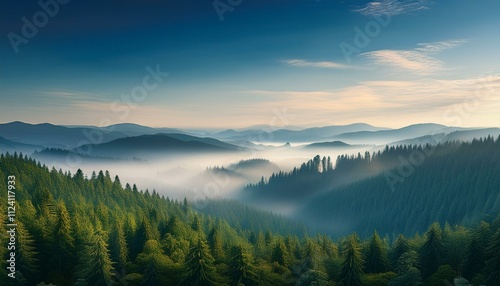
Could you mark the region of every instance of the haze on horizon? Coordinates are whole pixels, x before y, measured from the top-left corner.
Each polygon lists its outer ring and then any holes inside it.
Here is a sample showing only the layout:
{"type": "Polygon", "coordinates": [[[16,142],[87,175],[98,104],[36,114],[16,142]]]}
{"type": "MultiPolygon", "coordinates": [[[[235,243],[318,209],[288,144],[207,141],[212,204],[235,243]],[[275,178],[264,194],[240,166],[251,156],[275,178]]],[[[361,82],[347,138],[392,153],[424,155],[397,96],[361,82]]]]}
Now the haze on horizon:
{"type": "Polygon", "coordinates": [[[93,125],[100,126],[128,122],[155,127],[198,128],[241,128],[260,124],[273,127],[342,125],[358,122],[397,129],[415,123],[432,122],[449,126],[497,126],[500,121],[500,54],[497,49],[500,44],[500,38],[492,33],[500,29],[499,2],[494,0],[477,1],[455,0],[436,1],[419,0],[347,1],[310,1],[300,0],[283,3],[264,1],[245,1],[220,15],[211,2],[192,1],[188,2],[166,1],[126,2],[113,0],[104,5],[100,1],[72,2],[59,6],[57,13],[22,43],[12,44],[13,34],[23,38],[23,16],[31,22],[36,12],[44,10],[36,3],[7,3],[0,11],[0,102],[0,121],[46,122],[65,125],[93,125]],[[146,94],[129,95],[144,89],[146,94]]]}

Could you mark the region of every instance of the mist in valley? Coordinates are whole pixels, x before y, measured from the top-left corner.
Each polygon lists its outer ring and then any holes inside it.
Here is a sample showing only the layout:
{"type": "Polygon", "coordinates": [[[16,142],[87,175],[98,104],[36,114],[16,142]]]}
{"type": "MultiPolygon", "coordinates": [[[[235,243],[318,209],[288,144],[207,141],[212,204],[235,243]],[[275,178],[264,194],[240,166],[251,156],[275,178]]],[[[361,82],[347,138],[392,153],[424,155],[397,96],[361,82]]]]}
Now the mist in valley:
{"type": "MultiPolygon", "coordinates": [[[[135,154],[133,158],[120,158],[92,157],[92,152],[85,156],[74,154],[63,156],[37,156],[40,160],[50,168],[54,167],[58,170],[69,171],[73,174],[80,168],[89,179],[93,172],[109,170],[112,180],[117,174],[123,186],[127,183],[136,185],[139,190],[155,190],[160,194],[174,199],[181,200],[185,197],[189,200],[216,199],[220,198],[244,200],[243,190],[246,185],[257,183],[263,176],[265,180],[274,173],[283,172],[288,172],[317,155],[331,157],[333,161],[341,154],[355,154],[366,151],[366,147],[342,148],[316,148],[312,149],[304,148],[305,144],[294,144],[288,145],[284,142],[264,150],[254,150],[243,148],[235,152],[207,152],[174,154],[176,153],[159,153],[135,154]],[[258,164],[251,163],[258,160],[258,164]]],[[[259,204],[259,207],[275,211],[281,211],[273,204],[259,204]]]]}

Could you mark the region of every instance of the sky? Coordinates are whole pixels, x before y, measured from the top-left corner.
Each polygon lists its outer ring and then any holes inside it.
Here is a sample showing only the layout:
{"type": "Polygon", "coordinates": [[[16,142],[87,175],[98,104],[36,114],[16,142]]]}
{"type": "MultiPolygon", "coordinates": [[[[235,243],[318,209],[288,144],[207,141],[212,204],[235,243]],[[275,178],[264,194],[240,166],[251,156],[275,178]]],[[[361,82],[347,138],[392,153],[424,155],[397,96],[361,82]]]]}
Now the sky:
{"type": "Polygon", "coordinates": [[[500,17],[500,0],[389,0],[371,1],[292,0],[288,1],[260,0],[171,1],[155,0],[134,1],[130,0],[85,1],[69,0],[43,0],[38,1],[0,1],[0,122],[21,121],[32,123],[103,126],[127,122],[157,127],[198,128],[241,128],[254,125],[263,125],[271,127],[340,125],[362,122],[377,126],[396,128],[415,123],[429,122],[466,127],[500,126],[500,17]]]}

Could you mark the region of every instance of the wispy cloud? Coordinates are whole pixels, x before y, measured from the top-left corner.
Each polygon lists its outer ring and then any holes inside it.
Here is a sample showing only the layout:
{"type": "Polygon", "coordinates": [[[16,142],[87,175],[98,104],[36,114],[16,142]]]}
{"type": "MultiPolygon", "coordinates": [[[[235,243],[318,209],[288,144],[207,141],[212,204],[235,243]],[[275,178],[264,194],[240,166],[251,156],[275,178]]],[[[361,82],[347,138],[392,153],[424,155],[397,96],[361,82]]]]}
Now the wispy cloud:
{"type": "Polygon", "coordinates": [[[102,96],[92,94],[84,92],[68,90],[53,90],[51,91],[38,91],[37,93],[42,96],[46,99],[51,100],[58,100],[62,102],[66,102],[87,101],[107,101],[104,99],[102,99],[102,96]]]}
{"type": "MultiPolygon", "coordinates": [[[[302,122],[323,122],[325,125],[334,121],[347,123],[352,122],[352,118],[366,122],[378,122],[383,125],[405,124],[409,124],[426,120],[444,123],[443,114],[458,104],[463,104],[465,100],[476,99],[478,88],[481,94],[477,100],[481,107],[481,115],[477,115],[478,122],[485,119],[492,120],[499,117],[495,113],[500,107],[500,75],[496,75],[454,79],[421,79],[413,81],[388,81],[384,80],[374,81],[363,81],[356,84],[333,90],[307,91],[295,91],[291,90],[277,91],[252,90],[246,92],[271,95],[268,100],[244,106],[238,112],[243,113],[258,110],[267,110],[286,106],[290,113],[298,115],[297,120],[302,122]]],[[[474,125],[473,121],[468,125],[474,125]]]]}
{"type": "Polygon", "coordinates": [[[426,9],[428,9],[427,2],[428,4],[429,0],[384,0],[380,1],[376,1],[370,2],[364,7],[360,9],[353,10],[367,16],[376,16],[387,15],[392,16],[409,13],[415,11],[426,9]]]}
{"type": "Polygon", "coordinates": [[[329,91],[277,91],[257,90],[248,90],[243,92],[248,93],[262,95],[275,96],[296,97],[310,97],[323,96],[327,96],[331,94],[331,92],[329,91]]]}
{"type": "Polygon", "coordinates": [[[308,61],[300,59],[287,59],[282,62],[290,66],[299,67],[311,67],[318,68],[337,69],[341,69],[352,68],[349,66],[329,61],[318,61],[316,62],[308,61]]]}
{"type": "Polygon", "coordinates": [[[387,65],[397,68],[407,70],[420,75],[429,75],[445,69],[444,63],[433,56],[435,54],[445,50],[457,47],[466,42],[463,40],[452,40],[450,41],[443,41],[431,43],[420,43],[417,48],[410,50],[381,50],[363,53],[362,55],[378,64],[387,65]]]}
{"type": "Polygon", "coordinates": [[[414,49],[420,52],[428,54],[433,53],[437,53],[442,51],[448,49],[454,48],[463,44],[467,41],[464,40],[451,40],[447,41],[442,41],[431,43],[422,43],[418,44],[419,48],[414,49]]]}

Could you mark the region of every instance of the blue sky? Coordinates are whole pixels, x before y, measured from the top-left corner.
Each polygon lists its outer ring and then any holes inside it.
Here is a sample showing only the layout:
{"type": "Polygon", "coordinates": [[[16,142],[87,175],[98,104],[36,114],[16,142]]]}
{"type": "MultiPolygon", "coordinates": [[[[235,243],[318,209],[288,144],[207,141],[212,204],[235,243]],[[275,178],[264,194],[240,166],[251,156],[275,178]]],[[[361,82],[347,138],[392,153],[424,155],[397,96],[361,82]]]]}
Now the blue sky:
{"type": "Polygon", "coordinates": [[[500,2],[496,0],[452,0],[438,1],[416,0],[350,1],[308,0],[281,1],[257,0],[177,1],[94,1],[42,0],[49,8],[50,16],[37,2],[24,3],[0,2],[0,122],[19,120],[34,123],[45,122],[72,125],[103,125],[125,122],[168,127],[235,128],[258,124],[309,126],[335,125],[362,122],[380,126],[397,127],[420,122],[431,122],[460,126],[499,126],[500,118],[500,34],[500,2]],[[38,29],[31,35],[23,33],[23,17],[38,29]],[[151,70],[159,70],[163,76],[159,82],[151,76],[151,70]],[[286,120],[276,121],[276,111],[286,114],[286,120]]]}

